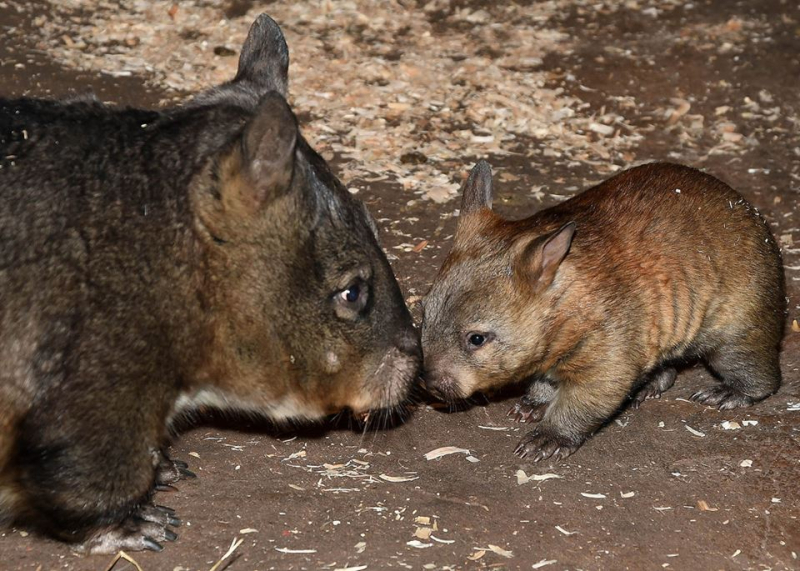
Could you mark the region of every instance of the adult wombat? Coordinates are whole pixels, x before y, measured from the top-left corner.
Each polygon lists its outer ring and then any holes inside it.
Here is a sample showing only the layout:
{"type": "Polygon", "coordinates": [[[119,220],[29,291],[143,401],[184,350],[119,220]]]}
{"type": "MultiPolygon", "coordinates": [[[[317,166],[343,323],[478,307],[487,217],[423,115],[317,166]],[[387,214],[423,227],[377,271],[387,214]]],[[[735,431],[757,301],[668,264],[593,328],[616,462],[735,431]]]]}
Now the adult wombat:
{"type": "Polygon", "coordinates": [[[170,511],[150,505],[152,490],[190,474],[183,463],[170,461],[165,454],[173,419],[201,404],[258,413],[276,420],[321,417],[348,407],[356,412],[395,406],[405,398],[421,359],[418,339],[392,271],[378,244],[376,227],[362,203],[352,197],[298,132],[297,122],[285,99],[289,53],[277,24],[264,14],[253,24],[242,51],[235,79],[198,97],[186,106],[165,111],[117,110],[92,101],[0,100],[0,516],[5,520],[27,522],[93,552],[162,548],[158,542],[176,538],[168,526],[180,523],[170,511]]]}
{"type": "Polygon", "coordinates": [[[492,212],[491,168],[479,162],[464,185],[462,213],[452,249],[425,300],[422,332],[426,382],[433,392],[451,400],[516,381],[533,379],[528,394],[512,411],[518,419],[539,423],[522,441],[515,452],[535,459],[570,455],[638,389],[635,402],[658,396],[674,383],[677,364],[689,359],[702,358],[718,376],[721,384],[693,395],[696,401],[724,409],[753,404],[773,393],[780,386],[779,353],[786,307],[780,252],[763,218],[740,195],[718,179],[690,168],[671,164],[650,164],[627,170],[569,200],[524,220],[506,221],[492,212]]]}

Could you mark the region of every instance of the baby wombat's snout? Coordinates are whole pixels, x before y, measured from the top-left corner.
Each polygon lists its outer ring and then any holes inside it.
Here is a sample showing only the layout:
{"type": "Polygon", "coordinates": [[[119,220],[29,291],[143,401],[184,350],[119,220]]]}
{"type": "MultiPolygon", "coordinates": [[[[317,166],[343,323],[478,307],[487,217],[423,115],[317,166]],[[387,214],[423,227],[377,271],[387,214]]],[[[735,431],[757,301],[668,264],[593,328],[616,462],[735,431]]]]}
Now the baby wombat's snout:
{"type": "Polygon", "coordinates": [[[783,272],[779,250],[762,217],[739,194],[717,179],[690,168],[671,164],[652,164],[630,169],[563,203],[524,220],[508,221],[491,212],[492,184],[490,166],[482,162],[475,166],[464,186],[461,215],[452,249],[424,302],[422,333],[426,387],[435,395],[451,401],[517,381],[529,381],[529,392],[510,412],[517,420],[539,423],[521,442],[516,453],[538,459],[571,454],[631,397],[636,405],[669,389],[676,378],[675,365],[690,359],[703,359],[722,383],[694,394],[693,400],[723,409],[753,404],[776,391],[781,380],[778,359],[785,315],[783,272]]]}

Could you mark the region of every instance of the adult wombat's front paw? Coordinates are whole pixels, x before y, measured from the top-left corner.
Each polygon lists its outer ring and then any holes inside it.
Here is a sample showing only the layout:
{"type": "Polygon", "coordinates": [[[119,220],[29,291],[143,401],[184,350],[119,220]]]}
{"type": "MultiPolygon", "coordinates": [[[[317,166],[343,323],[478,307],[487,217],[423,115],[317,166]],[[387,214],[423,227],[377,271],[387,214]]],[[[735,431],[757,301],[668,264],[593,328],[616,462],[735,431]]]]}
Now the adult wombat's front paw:
{"type": "Polygon", "coordinates": [[[538,427],[525,435],[515,450],[515,454],[523,458],[530,458],[535,462],[552,457],[556,459],[564,459],[573,453],[581,446],[582,442],[571,438],[560,435],[550,429],[538,427]]]}
{"type": "Polygon", "coordinates": [[[161,450],[156,452],[157,456],[155,486],[157,491],[165,491],[176,490],[171,485],[183,479],[192,478],[197,478],[196,474],[188,469],[188,464],[180,460],[175,460],[170,458],[165,451],[161,450]]]}
{"type": "Polygon", "coordinates": [[[121,550],[134,551],[161,551],[163,548],[162,541],[175,541],[178,536],[169,526],[179,526],[181,521],[176,517],[174,511],[166,507],[151,505],[144,505],[118,525],[108,528],[97,533],[77,548],[79,552],[95,554],[114,554],[121,550]]]}

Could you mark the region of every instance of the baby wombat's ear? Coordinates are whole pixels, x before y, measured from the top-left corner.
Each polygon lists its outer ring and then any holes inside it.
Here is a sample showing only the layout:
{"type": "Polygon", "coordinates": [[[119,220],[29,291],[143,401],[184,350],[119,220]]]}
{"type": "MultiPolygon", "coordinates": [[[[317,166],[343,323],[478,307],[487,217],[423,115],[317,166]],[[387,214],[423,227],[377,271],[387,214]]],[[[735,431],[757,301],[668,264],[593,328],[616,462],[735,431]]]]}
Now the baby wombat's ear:
{"type": "Polygon", "coordinates": [[[531,284],[536,292],[543,290],[551,284],[561,263],[569,251],[576,228],[575,222],[569,222],[554,232],[531,239],[523,238],[516,248],[518,254],[515,262],[517,274],[525,281],[531,284]]]}
{"type": "Polygon", "coordinates": [[[288,80],[289,53],[285,39],[278,25],[272,18],[265,14],[261,14],[251,26],[240,55],[238,69],[234,82],[246,81],[254,84],[264,93],[271,91],[276,91],[285,97],[287,92],[288,80]]]}
{"type": "Polygon", "coordinates": [[[467,214],[482,209],[492,209],[492,172],[491,167],[488,162],[481,160],[474,166],[462,187],[462,199],[461,214],[467,214]]]}

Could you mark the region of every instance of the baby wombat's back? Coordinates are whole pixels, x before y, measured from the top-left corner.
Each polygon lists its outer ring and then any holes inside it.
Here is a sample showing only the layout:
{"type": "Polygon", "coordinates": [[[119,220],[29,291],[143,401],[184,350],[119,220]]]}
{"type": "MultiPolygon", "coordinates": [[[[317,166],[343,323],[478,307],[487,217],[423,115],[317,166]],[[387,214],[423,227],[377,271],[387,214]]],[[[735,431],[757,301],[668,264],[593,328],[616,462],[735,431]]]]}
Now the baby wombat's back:
{"type": "Polygon", "coordinates": [[[741,327],[750,328],[754,322],[764,323],[764,334],[774,338],[768,345],[776,345],[781,337],[785,302],[780,252],[765,222],[758,212],[736,192],[718,179],[691,168],[674,164],[654,163],[629,170],[528,221],[538,225],[552,217],[554,227],[569,221],[576,221],[577,231],[563,269],[573,274],[585,294],[600,295],[608,303],[597,308],[605,312],[616,307],[630,326],[639,326],[648,368],[663,359],[684,354],[687,349],[715,346],[715,336],[728,337],[741,327]]]}

